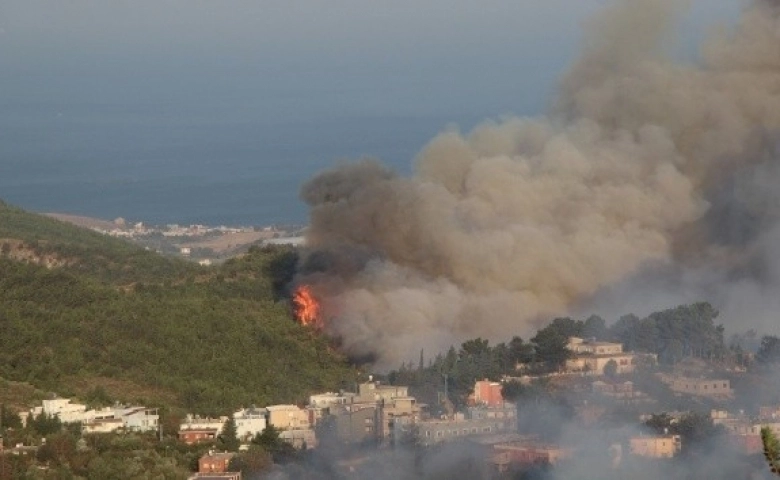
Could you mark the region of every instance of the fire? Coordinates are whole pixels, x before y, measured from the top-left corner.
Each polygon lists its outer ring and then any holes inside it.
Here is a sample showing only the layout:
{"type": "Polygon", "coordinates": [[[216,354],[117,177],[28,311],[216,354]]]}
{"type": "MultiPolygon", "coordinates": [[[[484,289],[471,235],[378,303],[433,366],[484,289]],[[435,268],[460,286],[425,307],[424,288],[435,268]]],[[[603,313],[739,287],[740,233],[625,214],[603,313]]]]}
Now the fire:
{"type": "Polygon", "coordinates": [[[297,319],[302,325],[313,326],[319,328],[323,327],[320,315],[320,305],[313,295],[310,287],[306,285],[301,285],[296,290],[293,297],[293,301],[295,306],[295,315],[297,319]]]}

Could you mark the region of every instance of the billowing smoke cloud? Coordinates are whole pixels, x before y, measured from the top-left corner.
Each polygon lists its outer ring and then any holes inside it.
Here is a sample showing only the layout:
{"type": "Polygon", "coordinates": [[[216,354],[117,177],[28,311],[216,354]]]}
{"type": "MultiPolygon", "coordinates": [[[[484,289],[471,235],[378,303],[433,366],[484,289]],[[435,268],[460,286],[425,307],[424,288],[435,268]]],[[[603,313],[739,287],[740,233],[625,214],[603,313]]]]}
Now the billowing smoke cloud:
{"type": "Polygon", "coordinates": [[[592,23],[581,57],[561,82],[559,95],[548,118],[488,121],[466,134],[449,130],[434,138],[420,154],[412,178],[399,177],[376,161],[366,160],[321,173],[302,188],[302,198],[311,206],[310,249],[301,266],[301,280],[312,284],[323,300],[328,332],[341,338],[349,353],[378,355],[380,364],[396,366],[423,348],[435,350],[470,337],[506,338],[510,334],[527,334],[551,315],[608,305],[630,312],[632,298],[712,300],[727,312],[741,302],[754,313],[780,279],[780,265],[764,261],[777,251],[780,168],[777,164],[777,135],[780,124],[780,1],[754,1],[733,31],[722,32],[704,45],[699,65],[678,65],[664,56],[664,39],[672,29],[681,2],[669,0],[623,0],[614,5],[592,23]]]}

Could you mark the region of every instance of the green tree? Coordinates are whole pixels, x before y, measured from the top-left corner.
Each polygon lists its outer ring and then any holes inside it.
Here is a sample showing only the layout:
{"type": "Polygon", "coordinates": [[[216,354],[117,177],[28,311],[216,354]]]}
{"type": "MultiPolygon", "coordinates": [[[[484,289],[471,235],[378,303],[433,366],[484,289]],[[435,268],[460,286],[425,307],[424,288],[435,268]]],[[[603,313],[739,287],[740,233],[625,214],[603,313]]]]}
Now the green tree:
{"type": "Polygon", "coordinates": [[[761,437],[763,445],[763,453],[771,472],[776,476],[780,476],[780,441],[769,427],[765,426],[761,428],[761,437]]]}
{"type": "Polygon", "coordinates": [[[469,340],[463,343],[460,350],[459,354],[461,358],[470,356],[474,357],[489,353],[490,348],[488,340],[480,338],[469,340]]]}
{"type": "Polygon", "coordinates": [[[767,364],[780,363],[780,337],[767,335],[762,337],[760,346],[756,356],[757,361],[763,364],[767,364]]]}
{"type": "Polygon", "coordinates": [[[223,428],[218,438],[217,446],[221,449],[230,452],[235,452],[239,450],[240,442],[237,436],[237,429],[235,420],[231,415],[223,426],[223,428]]]}
{"type": "Polygon", "coordinates": [[[4,404],[0,404],[0,431],[3,431],[7,429],[20,429],[22,426],[21,418],[17,413],[10,409],[4,404]]]}
{"type": "Polygon", "coordinates": [[[582,330],[582,322],[576,322],[569,318],[555,318],[552,323],[537,332],[536,336],[531,339],[536,353],[536,359],[545,363],[549,368],[554,369],[562,367],[566,361],[571,357],[572,353],[567,347],[568,342],[570,337],[580,335],[582,330]]]}
{"type": "Polygon", "coordinates": [[[603,371],[605,376],[611,378],[616,378],[618,371],[618,364],[614,359],[610,359],[605,365],[603,371]]]}
{"type": "Polygon", "coordinates": [[[518,336],[514,336],[511,340],[508,345],[510,358],[513,363],[528,363],[532,361],[534,353],[534,347],[529,343],[524,342],[522,338],[518,336]]]}
{"type": "Polygon", "coordinates": [[[283,440],[280,436],[280,432],[275,426],[268,424],[262,432],[258,434],[253,438],[251,443],[260,447],[271,455],[275,463],[285,463],[294,458],[296,453],[294,447],[283,440]]]}
{"type": "Polygon", "coordinates": [[[252,445],[247,451],[240,453],[232,458],[229,465],[230,471],[240,471],[245,478],[253,478],[269,470],[273,464],[272,456],[259,445],[252,445]]]}
{"type": "Polygon", "coordinates": [[[605,320],[599,316],[593,315],[588,318],[585,321],[582,328],[582,336],[585,338],[593,338],[597,340],[606,340],[608,335],[608,331],[605,320]]]}

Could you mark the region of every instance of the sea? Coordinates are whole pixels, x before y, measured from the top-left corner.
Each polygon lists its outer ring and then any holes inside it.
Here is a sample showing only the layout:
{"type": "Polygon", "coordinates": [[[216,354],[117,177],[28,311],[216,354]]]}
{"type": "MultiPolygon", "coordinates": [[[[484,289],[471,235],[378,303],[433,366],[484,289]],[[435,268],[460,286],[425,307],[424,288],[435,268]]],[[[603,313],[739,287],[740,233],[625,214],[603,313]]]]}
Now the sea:
{"type": "Polygon", "coordinates": [[[437,133],[454,125],[467,130],[493,113],[488,109],[451,113],[328,115],[326,111],[313,112],[311,106],[304,116],[230,110],[219,105],[198,102],[165,106],[159,104],[66,102],[53,103],[7,102],[0,113],[0,200],[36,212],[68,213],[109,220],[121,217],[128,221],[159,225],[169,224],[240,225],[304,225],[308,220],[308,208],[298,197],[302,185],[322,170],[367,157],[378,158],[401,175],[411,175],[415,156],[437,133]]]}

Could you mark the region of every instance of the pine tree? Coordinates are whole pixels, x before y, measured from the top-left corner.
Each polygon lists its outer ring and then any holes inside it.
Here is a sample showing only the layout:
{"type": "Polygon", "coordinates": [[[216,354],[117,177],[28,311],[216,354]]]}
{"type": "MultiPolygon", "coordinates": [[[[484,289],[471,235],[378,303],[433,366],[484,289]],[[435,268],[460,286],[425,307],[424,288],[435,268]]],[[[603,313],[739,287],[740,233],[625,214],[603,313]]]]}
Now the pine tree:
{"type": "Polygon", "coordinates": [[[240,444],[240,442],[237,436],[237,427],[234,419],[231,415],[225,423],[218,440],[218,446],[225,451],[234,452],[238,451],[240,444]]]}

